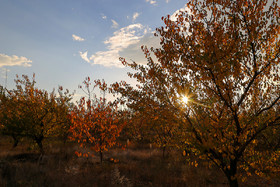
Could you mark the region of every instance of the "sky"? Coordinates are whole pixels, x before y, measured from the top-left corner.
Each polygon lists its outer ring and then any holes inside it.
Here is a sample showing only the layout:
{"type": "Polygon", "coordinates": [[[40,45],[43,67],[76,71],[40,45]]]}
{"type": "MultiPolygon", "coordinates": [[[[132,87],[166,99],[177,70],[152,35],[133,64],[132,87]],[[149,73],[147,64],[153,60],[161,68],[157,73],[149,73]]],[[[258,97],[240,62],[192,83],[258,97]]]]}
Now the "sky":
{"type": "Polygon", "coordinates": [[[76,99],[84,94],[77,88],[88,75],[92,79],[104,79],[106,82],[111,83],[122,80],[130,81],[127,75],[128,68],[123,67],[118,57],[121,57],[141,63],[147,63],[140,48],[143,44],[149,47],[159,47],[159,38],[154,37],[153,34],[156,28],[165,25],[161,19],[162,16],[171,15],[178,10],[184,7],[187,2],[186,0],[0,0],[0,85],[7,86],[7,89],[15,89],[14,81],[16,74],[21,75],[27,75],[31,78],[34,72],[36,76],[37,87],[50,91],[56,88],[60,85],[70,90],[71,92],[76,91],[76,99]]]}

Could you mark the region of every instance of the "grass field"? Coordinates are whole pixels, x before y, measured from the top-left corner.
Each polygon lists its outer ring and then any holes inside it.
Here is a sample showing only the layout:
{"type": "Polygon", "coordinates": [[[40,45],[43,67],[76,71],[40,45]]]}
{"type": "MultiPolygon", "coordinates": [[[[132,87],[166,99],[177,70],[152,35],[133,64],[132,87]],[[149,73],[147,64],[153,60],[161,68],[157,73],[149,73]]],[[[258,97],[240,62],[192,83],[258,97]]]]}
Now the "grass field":
{"type": "MultiPolygon", "coordinates": [[[[163,159],[161,151],[157,148],[152,148],[148,145],[130,145],[126,150],[117,149],[104,153],[104,162],[100,164],[98,156],[89,158],[77,157],[74,153],[77,148],[76,144],[68,143],[64,144],[57,142],[52,144],[48,143],[45,147],[46,151],[46,155],[40,155],[36,148],[29,143],[25,141],[19,144],[17,148],[12,148],[12,141],[8,138],[2,136],[0,143],[0,186],[58,186],[126,186],[222,186],[227,186],[227,181],[222,172],[216,168],[209,168],[200,163],[195,167],[189,164],[177,150],[169,150],[167,157],[163,159]]],[[[241,183],[240,186],[278,186],[280,183],[280,177],[269,181],[253,176],[246,181],[246,183],[241,183]]]]}

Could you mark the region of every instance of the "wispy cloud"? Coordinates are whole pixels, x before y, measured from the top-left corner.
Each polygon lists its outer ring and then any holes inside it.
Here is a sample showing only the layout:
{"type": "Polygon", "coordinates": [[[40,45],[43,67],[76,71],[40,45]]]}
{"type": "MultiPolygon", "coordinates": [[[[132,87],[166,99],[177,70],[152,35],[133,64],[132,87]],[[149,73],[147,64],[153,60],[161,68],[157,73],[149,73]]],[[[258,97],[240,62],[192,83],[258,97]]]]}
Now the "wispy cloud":
{"type": "Polygon", "coordinates": [[[32,62],[32,61],[23,56],[19,56],[21,57],[15,55],[9,56],[4,54],[0,54],[0,67],[9,66],[19,66],[30,67],[32,62]]]}
{"type": "Polygon", "coordinates": [[[145,35],[149,29],[141,24],[137,23],[139,24],[132,24],[126,27],[124,27],[114,32],[113,36],[112,36],[105,41],[104,42],[107,46],[107,50],[105,51],[99,51],[92,55],[88,58],[87,50],[85,53],[80,52],[80,57],[91,64],[97,64],[102,65],[106,67],[112,67],[110,66],[119,67],[123,67],[121,63],[119,61],[120,53],[125,53],[124,51],[128,50],[132,46],[138,46],[137,50],[141,51],[140,48],[141,44],[140,43],[141,40],[145,35]]]}
{"type": "Polygon", "coordinates": [[[166,3],[169,3],[170,0],[166,0],[166,3]]]}
{"type": "Polygon", "coordinates": [[[134,22],[137,18],[137,16],[138,18],[140,14],[137,12],[135,12],[132,17],[132,22],[134,22]]]}
{"type": "Polygon", "coordinates": [[[89,63],[90,63],[90,61],[87,56],[88,56],[88,51],[87,51],[83,53],[81,52],[79,52],[80,55],[82,59],[89,63]]]}
{"type": "Polygon", "coordinates": [[[74,34],[73,33],[72,38],[74,41],[84,41],[85,39],[81,37],[74,34]]]}
{"type": "MultiPolygon", "coordinates": [[[[123,57],[129,60],[130,59],[140,64],[144,64],[148,62],[147,61],[140,47],[144,44],[148,47],[160,48],[160,37],[154,37],[154,35],[150,28],[139,23],[135,24],[132,24],[125,27],[119,29],[113,33],[113,35],[103,42],[107,45],[107,50],[97,52],[91,55],[88,55],[88,51],[80,52],[80,56],[84,61],[94,65],[98,64],[107,67],[117,67],[121,68],[124,66],[119,62],[119,57],[123,57]]],[[[192,13],[186,6],[174,12],[171,16],[171,20],[176,20],[176,15],[182,11],[186,11],[192,13]]],[[[140,15],[136,11],[131,18],[132,20],[137,18],[140,15]]],[[[156,2],[155,0],[150,4],[155,4],[156,2]]],[[[146,0],[147,2],[151,2],[153,0],[146,0]]],[[[154,57],[152,53],[152,57],[154,57]]]]}
{"type": "MultiPolygon", "coordinates": [[[[130,45],[129,47],[123,50],[119,53],[120,56],[125,58],[129,61],[130,60],[132,60],[138,63],[139,64],[146,64],[147,62],[147,60],[144,55],[142,49],[141,51],[141,46],[147,46],[148,48],[152,47],[156,48],[160,48],[160,38],[154,36],[153,32],[150,31],[152,30],[147,30],[146,34],[142,37],[138,43],[130,45]]],[[[151,55],[156,62],[156,59],[152,52],[151,55]]]]}
{"type": "Polygon", "coordinates": [[[112,20],[112,26],[111,27],[116,29],[117,27],[118,29],[119,25],[116,21],[112,19],[111,22],[112,20]]]}
{"type": "Polygon", "coordinates": [[[121,68],[122,66],[119,61],[119,51],[117,50],[109,50],[107,51],[100,51],[91,56],[90,59],[93,62],[91,63],[92,65],[95,64],[102,65],[106,67],[110,67],[114,66],[115,67],[119,67],[121,68]]]}
{"type": "Polygon", "coordinates": [[[145,1],[153,5],[156,5],[157,1],[156,3],[156,0],[147,0],[145,1]]]}
{"type": "Polygon", "coordinates": [[[101,13],[102,19],[107,19],[107,16],[102,13],[102,15],[101,13]]]}
{"type": "Polygon", "coordinates": [[[124,27],[119,30],[115,32],[114,31],[114,36],[111,37],[103,43],[110,45],[109,46],[108,48],[111,50],[116,49],[120,50],[127,47],[132,44],[137,43],[142,36],[142,34],[144,27],[143,25],[138,23],[139,24],[132,24],[126,27],[124,27]]]}

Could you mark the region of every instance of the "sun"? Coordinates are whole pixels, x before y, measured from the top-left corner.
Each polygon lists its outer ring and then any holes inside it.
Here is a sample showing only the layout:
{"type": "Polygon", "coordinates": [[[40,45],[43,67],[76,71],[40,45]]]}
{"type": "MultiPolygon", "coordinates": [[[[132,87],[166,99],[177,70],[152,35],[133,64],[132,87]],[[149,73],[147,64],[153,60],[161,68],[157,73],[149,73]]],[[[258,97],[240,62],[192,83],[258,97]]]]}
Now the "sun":
{"type": "Polygon", "coordinates": [[[182,98],[183,103],[188,104],[189,98],[185,96],[182,98]]]}

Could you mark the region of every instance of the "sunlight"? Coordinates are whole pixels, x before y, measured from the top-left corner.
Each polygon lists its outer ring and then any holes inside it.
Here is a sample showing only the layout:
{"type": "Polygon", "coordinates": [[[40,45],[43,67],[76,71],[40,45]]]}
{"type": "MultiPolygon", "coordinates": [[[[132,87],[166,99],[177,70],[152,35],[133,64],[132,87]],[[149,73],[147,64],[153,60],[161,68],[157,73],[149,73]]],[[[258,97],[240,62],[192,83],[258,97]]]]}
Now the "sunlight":
{"type": "Polygon", "coordinates": [[[187,98],[189,97],[185,96],[182,98],[183,103],[188,104],[189,99],[187,98]]]}

